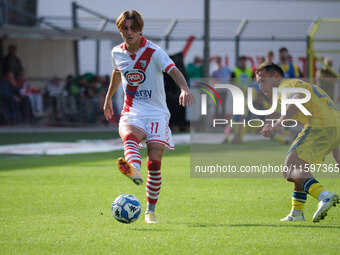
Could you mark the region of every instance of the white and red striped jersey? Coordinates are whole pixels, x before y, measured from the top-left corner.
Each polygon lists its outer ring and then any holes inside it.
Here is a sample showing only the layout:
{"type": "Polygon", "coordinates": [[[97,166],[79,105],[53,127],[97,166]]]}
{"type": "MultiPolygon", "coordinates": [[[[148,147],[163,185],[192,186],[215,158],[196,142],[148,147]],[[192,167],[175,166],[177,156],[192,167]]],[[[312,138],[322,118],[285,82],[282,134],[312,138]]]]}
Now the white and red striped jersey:
{"type": "Polygon", "coordinates": [[[122,82],[125,95],[122,114],[128,113],[137,116],[154,116],[155,114],[164,113],[169,120],[170,114],[166,102],[163,74],[162,72],[169,72],[175,65],[168,55],[158,46],[141,36],[141,41],[140,48],[133,54],[127,51],[126,44],[123,43],[113,48],[112,53],[112,63],[115,70],[121,72],[122,82]]]}

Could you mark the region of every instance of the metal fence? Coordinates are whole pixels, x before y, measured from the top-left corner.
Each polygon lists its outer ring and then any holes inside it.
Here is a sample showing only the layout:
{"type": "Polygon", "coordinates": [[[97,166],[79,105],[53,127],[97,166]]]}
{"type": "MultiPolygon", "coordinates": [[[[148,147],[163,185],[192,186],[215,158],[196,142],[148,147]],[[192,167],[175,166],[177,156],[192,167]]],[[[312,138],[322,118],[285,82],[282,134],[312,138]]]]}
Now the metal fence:
{"type": "MultiPolygon", "coordinates": [[[[240,55],[246,55],[254,66],[258,64],[257,59],[264,55],[267,50],[277,51],[280,47],[284,46],[288,48],[294,59],[299,65],[305,76],[313,73],[318,64],[315,64],[314,58],[333,57],[333,70],[339,70],[340,64],[340,57],[338,53],[340,37],[340,22],[321,22],[317,20],[305,18],[249,18],[237,19],[223,18],[217,19],[211,18],[210,23],[210,57],[218,55],[222,56],[231,68],[235,66],[240,55]],[[311,51],[311,32],[316,30],[312,37],[313,41],[314,51],[311,51]]],[[[72,4],[72,17],[51,16],[45,17],[36,17],[36,14],[19,8],[11,4],[11,1],[0,1],[1,12],[0,21],[0,35],[4,38],[28,38],[32,37],[44,40],[53,40],[64,39],[74,41],[75,57],[77,64],[76,74],[82,74],[86,72],[103,75],[110,74],[111,68],[110,51],[113,45],[121,41],[119,33],[115,25],[115,18],[105,16],[76,3],[72,4]],[[34,21],[23,25],[20,19],[9,19],[10,12],[34,21]]],[[[195,55],[202,55],[204,46],[204,19],[196,19],[180,18],[176,19],[168,18],[155,19],[145,18],[144,35],[166,49],[169,53],[173,53],[182,51],[189,39],[194,38],[193,43],[189,49],[184,60],[187,64],[195,55]]],[[[34,79],[41,79],[39,76],[34,79]]],[[[84,121],[85,117],[80,122],[84,121]]]]}

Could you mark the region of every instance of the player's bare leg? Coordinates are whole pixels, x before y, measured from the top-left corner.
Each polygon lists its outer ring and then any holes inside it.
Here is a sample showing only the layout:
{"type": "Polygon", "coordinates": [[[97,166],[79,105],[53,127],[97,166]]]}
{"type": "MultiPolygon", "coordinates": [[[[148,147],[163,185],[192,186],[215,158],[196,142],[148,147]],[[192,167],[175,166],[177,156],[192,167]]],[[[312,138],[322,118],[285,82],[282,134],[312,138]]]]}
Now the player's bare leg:
{"type": "Polygon", "coordinates": [[[289,181],[294,182],[293,204],[293,208],[290,214],[285,218],[281,221],[294,220],[304,220],[303,207],[307,197],[303,192],[305,192],[316,198],[319,202],[318,208],[313,217],[313,222],[318,222],[326,217],[329,209],[337,203],[339,203],[339,197],[335,194],[328,191],[318,182],[308,170],[309,164],[303,160],[299,158],[297,153],[294,148],[287,156],[285,163],[285,166],[290,170],[286,173],[284,173],[284,177],[289,181]]]}
{"type": "Polygon", "coordinates": [[[147,207],[145,215],[145,223],[158,223],[155,216],[155,209],[158,199],[160,193],[161,185],[161,161],[163,154],[164,149],[164,145],[160,143],[152,142],[148,144],[147,158],[147,162],[148,176],[146,187],[147,203],[147,207]]]}
{"type": "Polygon", "coordinates": [[[297,153],[295,149],[294,148],[287,156],[285,162],[285,166],[290,170],[286,172],[284,172],[284,176],[287,181],[294,182],[297,190],[298,189],[303,190],[302,187],[303,183],[307,180],[311,178],[313,178],[313,176],[308,170],[309,163],[299,158],[297,153]]]}
{"type": "Polygon", "coordinates": [[[307,194],[302,188],[302,184],[308,179],[312,177],[305,167],[308,166],[308,163],[298,158],[296,150],[294,150],[288,154],[285,161],[285,165],[289,170],[288,172],[284,172],[283,174],[286,180],[294,182],[294,190],[292,196],[292,208],[290,214],[284,218],[280,221],[304,221],[305,219],[303,212],[304,206],[307,198],[307,194]]]}
{"type": "Polygon", "coordinates": [[[135,184],[140,185],[144,182],[140,172],[141,162],[141,157],[139,152],[138,147],[139,142],[143,140],[145,136],[144,132],[139,129],[131,125],[127,125],[120,128],[119,132],[122,139],[124,143],[124,154],[125,158],[119,158],[117,161],[117,165],[120,172],[132,180],[135,184]]]}

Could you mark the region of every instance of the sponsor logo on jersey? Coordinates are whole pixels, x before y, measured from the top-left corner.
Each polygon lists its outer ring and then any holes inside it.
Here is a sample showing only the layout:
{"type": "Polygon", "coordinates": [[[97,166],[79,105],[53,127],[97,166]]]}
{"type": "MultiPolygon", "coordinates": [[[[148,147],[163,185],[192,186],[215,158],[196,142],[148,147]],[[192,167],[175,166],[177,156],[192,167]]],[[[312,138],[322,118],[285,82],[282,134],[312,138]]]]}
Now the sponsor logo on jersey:
{"type": "Polygon", "coordinates": [[[127,81],[128,81],[129,85],[133,86],[137,86],[141,84],[145,81],[146,77],[145,73],[141,70],[137,69],[133,69],[125,72],[124,75],[125,76],[127,81]]]}
{"type": "Polygon", "coordinates": [[[145,90],[129,91],[127,88],[125,91],[127,95],[135,99],[140,100],[150,99],[152,96],[152,91],[150,90],[145,90]]]}
{"type": "Polygon", "coordinates": [[[140,60],[140,65],[141,63],[142,68],[145,68],[147,63],[147,60],[140,60]]]}

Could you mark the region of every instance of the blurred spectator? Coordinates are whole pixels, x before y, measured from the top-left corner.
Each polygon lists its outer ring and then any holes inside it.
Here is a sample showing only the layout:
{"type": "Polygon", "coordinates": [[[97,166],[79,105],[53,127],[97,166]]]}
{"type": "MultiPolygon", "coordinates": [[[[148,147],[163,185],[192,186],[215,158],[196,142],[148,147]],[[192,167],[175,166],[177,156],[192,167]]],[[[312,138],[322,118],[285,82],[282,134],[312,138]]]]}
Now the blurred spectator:
{"type": "Polygon", "coordinates": [[[291,62],[293,65],[295,74],[295,78],[299,78],[303,77],[303,75],[298,64],[295,64],[293,60],[293,57],[290,55],[288,55],[288,59],[290,63],[291,62]]]}
{"type": "Polygon", "coordinates": [[[77,81],[78,79],[78,83],[79,91],[80,96],[83,96],[88,85],[88,81],[85,76],[80,76],[82,77],[78,77],[77,81]]]}
{"type": "Polygon", "coordinates": [[[274,63],[274,55],[273,51],[269,50],[270,51],[267,51],[265,59],[265,62],[266,64],[270,64],[274,63]]]}
{"type": "Polygon", "coordinates": [[[234,68],[234,69],[230,77],[236,79],[234,80],[235,84],[240,86],[244,89],[251,83],[253,75],[252,69],[248,67],[247,66],[247,57],[245,56],[240,56],[238,62],[238,66],[234,68]]]}
{"type": "Polygon", "coordinates": [[[24,71],[22,70],[19,75],[18,80],[18,86],[20,91],[20,95],[24,97],[28,97],[28,98],[30,102],[31,110],[34,117],[39,118],[45,116],[45,114],[43,108],[43,101],[41,93],[41,91],[37,89],[32,87],[26,80],[24,71]]]}
{"type": "Polygon", "coordinates": [[[216,59],[216,68],[213,72],[212,74],[212,78],[228,78],[228,80],[231,76],[231,71],[228,67],[223,65],[222,60],[220,56],[217,56],[216,59]]]}
{"type": "Polygon", "coordinates": [[[21,114],[19,108],[19,106],[20,98],[14,95],[12,87],[6,79],[4,79],[3,75],[1,75],[0,80],[0,124],[14,124],[18,123],[21,119],[21,114]]]}
{"type": "Polygon", "coordinates": [[[85,91],[88,85],[88,81],[84,75],[83,76],[77,77],[76,82],[78,84],[79,90],[79,101],[76,103],[78,103],[79,115],[80,122],[86,122],[87,118],[87,107],[85,103],[85,91]]]}
{"type": "MultiPolygon", "coordinates": [[[[260,66],[260,65],[266,62],[266,57],[264,56],[260,56],[258,57],[257,58],[257,66],[252,66],[252,68],[253,74],[260,66]]],[[[254,73],[253,76],[255,76],[254,73]]]]}
{"type": "Polygon", "coordinates": [[[201,57],[197,56],[195,56],[194,61],[193,63],[189,63],[187,66],[186,71],[188,78],[188,79],[195,78],[202,78],[203,76],[203,61],[201,57]]]}
{"type": "Polygon", "coordinates": [[[55,76],[46,84],[44,92],[48,113],[49,121],[55,121],[55,120],[59,121],[63,120],[64,115],[62,115],[66,112],[65,105],[67,94],[67,93],[62,84],[61,79],[57,76],[55,76]]]}
{"type": "Polygon", "coordinates": [[[279,49],[279,60],[278,64],[282,69],[286,78],[294,78],[298,77],[296,74],[296,72],[293,64],[290,60],[289,62],[289,56],[288,49],[284,47],[283,47],[279,49]]]}
{"type": "Polygon", "coordinates": [[[28,123],[30,122],[30,118],[32,114],[31,110],[30,103],[28,96],[24,94],[21,94],[19,83],[16,80],[13,72],[8,72],[5,77],[5,79],[10,86],[14,97],[14,101],[15,101],[18,108],[20,109],[21,119],[24,123],[28,123]]]}
{"type": "Polygon", "coordinates": [[[93,123],[97,123],[97,115],[99,112],[99,104],[98,95],[101,89],[101,86],[96,76],[93,76],[86,87],[84,93],[84,98],[83,96],[86,112],[86,121],[93,123]]]}
{"type": "Polygon", "coordinates": [[[68,75],[66,78],[66,82],[64,86],[64,90],[67,92],[66,99],[65,101],[67,110],[66,115],[66,119],[69,121],[73,121],[77,120],[78,113],[78,109],[80,98],[80,89],[78,85],[74,82],[74,79],[72,75],[68,75]]]}
{"type": "MultiPolygon", "coordinates": [[[[215,82],[229,83],[229,80],[231,76],[231,71],[228,67],[223,65],[221,56],[217,56],[216,59],[216,68],[213,72],[212,74],[212,78],[216,79],[215,82]]],[[[222,106],[219,104],[217,104],[217,109],[216,113],[218,117],[226,118],[226,111],[225,107],[226,107],[227,94],[227,90],[225,89],[220,89],[218,90],[217,90],[220,96],[222,102],[222,106]]]]}
{"type": "MultiPolygon", "coordinates": [[[[245,56],[240,56],[238,60],[238,66],[234,68],[231,77],[235,80],[231,81],[236,85],[240,86],[244,93],[250,84],[251,84],[253,76],[253,72],[251,68],[247,66],[247,57],[245,56]]],[[[230,142],[234,144],[242,144],[243,142],[242,138],[246,130],[242,125],[238,125],[232,128],[234,134],[222,142],[226,143],[224,142],[230,142]]],[[[244,120],[245,116],[241,115],[234,115],[233,118],[235,121],[240,122],[244,120]]]]}
{"type": "Polygon", "coordinates": [[[66,82],[64,88],[68,93],[69,95],[78,96],[80,94],[80,90],[79,85],[78,85],[75,83],[74,78],[72,75],[68,75],[66,78],[66,82]]]}
{"type": "MultiPolygon", "coordinates": [[[[108,89],[108,87],[110,83],[110,77],[106,76],[105,77],[101,76],[99,76],[97,77],[98,81],[97,90],[98,103],[98,107],[99,109],[103,109],[104,104],[105,100],[106,93],[108,89]]],[[[99,115],[103,116],[102,114],[99,115]]]]}
{"type": "Polygon", "coordinates": [[[260,63],[256,68],[252,70],[253,72],[253,77],[255,77],[255,73],[256,69],[260,68],[260,67],[265,65],[268,64],[275,63],[273,62],[274,60],[274,55],[273,51],[269,50],[268,50],[265,57],[262,57],[261,61],[258,63],[260,63]]]}
{"type": "MultiPolygon", "coordinates": [[[[316,74],[317,85],[321,87],[329,96],[333,101],[334,99],[334,90],[336,85],[338,81],[337,77],[324,66],[324,67],[318,70],[316,74]]],[[[323,62],[331,68],[332,68],[333,64],[333,62],[331,58],[326,58],[323,62]]],[[[336,98],[337,101],[340,101],[340,95],[339,98],[336,98]]]]}
{"type": "Polygon", "coordinates": [[[17,46],[13,44],[12,44],[8,46],[8,51],[7,55],[3,58],[2,62],[3,68],[3,72],[5,76],[10,72],[12,72],[13,73],[16,80],[20,79],[19,78],[20,73],[23,71],[23,67],[21,62],[19,58],[17,56],[17,46]]]}

